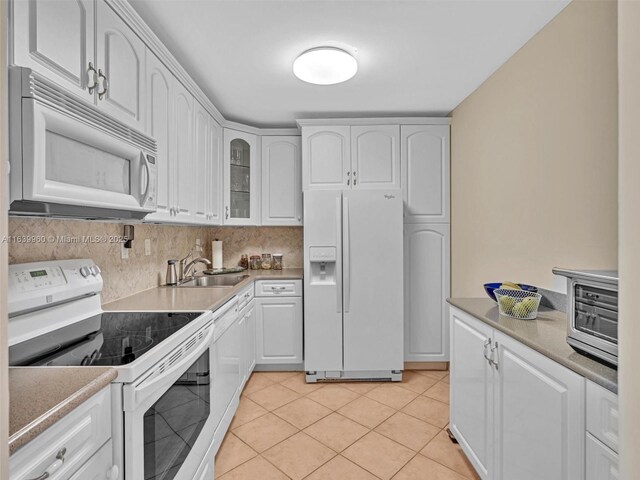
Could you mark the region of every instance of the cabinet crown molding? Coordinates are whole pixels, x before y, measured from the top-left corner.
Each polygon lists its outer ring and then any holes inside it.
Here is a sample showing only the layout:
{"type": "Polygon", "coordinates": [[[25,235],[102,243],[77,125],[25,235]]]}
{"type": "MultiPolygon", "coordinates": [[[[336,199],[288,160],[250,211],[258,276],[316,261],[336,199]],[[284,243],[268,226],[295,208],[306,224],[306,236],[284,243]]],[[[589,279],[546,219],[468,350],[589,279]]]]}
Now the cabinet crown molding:
{"type": "Polygon", "coordinates": [[[375,118],[332,118],[310,119],[298,119],[297,123],[299,127],[310,126],[336,126],[340,125],[353,126],[386,125],[451,125],[451,117],[377,117],[375,118]]]}

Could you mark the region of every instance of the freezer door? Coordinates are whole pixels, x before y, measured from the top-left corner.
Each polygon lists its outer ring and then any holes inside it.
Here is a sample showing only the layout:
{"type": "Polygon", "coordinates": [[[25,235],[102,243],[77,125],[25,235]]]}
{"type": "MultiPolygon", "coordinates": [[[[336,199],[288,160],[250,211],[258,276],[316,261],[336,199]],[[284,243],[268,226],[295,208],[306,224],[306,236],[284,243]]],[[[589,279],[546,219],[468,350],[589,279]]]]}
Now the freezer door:
{"type": "Polygon", "coordinates": [[[403,214],[402,193],[398,190],[352,190],[343,193],[343,247],[344,371],[403,370],[403,214]]]}
{"type": "Polygon", "coordinates": [[[342,191],[304,191],[304,216],[305,220],[304,237],[304,362],[306,371],[338,371],[343,369],[342,317],[342,191]]]}

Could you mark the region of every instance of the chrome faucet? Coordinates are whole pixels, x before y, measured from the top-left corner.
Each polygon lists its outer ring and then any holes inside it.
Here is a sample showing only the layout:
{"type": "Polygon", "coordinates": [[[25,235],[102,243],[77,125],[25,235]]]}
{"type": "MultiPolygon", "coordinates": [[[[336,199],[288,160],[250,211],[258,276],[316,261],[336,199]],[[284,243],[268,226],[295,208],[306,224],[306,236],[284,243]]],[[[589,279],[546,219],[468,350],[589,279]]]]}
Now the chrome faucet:
{"type": "Polygon", "coordinates": [[[194,268],[196,264],[201,263],[205,264],[209,270],[212,268],[212,262],[204,257],[199,257],[194,259],[185,266],[183,271],[184,279],[190,278],[192,276],[191,273],[194,268]]]}

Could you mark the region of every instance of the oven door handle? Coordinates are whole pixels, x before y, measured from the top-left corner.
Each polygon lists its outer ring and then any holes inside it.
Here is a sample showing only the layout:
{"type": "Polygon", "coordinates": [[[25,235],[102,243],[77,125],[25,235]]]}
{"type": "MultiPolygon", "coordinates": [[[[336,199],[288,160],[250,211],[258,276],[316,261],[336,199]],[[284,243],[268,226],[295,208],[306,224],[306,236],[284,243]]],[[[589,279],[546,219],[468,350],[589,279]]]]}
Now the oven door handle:
{"type": "Polygon", "coordinates": [[[203,354],[207,349],[211,347],[214,329],[212,324],[208,329],[208,333],[204,339],[200,341],[197,348],[185,355],[176,363],[148,382],[144,380],[139,384],[134,386],[133,392],[136,405],[139,405],[148,396],[149,392],[155,390],[156,386],[161,383],[169,382],[173,384],[195,360],[203,354]]]}

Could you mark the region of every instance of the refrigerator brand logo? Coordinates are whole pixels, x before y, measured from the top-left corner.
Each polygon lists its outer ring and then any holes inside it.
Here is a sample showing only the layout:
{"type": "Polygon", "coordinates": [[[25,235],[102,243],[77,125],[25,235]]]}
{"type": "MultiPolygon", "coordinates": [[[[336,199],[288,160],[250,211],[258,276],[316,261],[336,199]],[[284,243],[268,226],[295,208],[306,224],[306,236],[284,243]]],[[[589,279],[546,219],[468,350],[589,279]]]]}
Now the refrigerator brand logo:
{"type": "Polygon", "coordinates": [[[386,194],[385,193],[384,198],[388,200],[390,199],[394,199],[396,197],[393,195],[386,194]]]}

